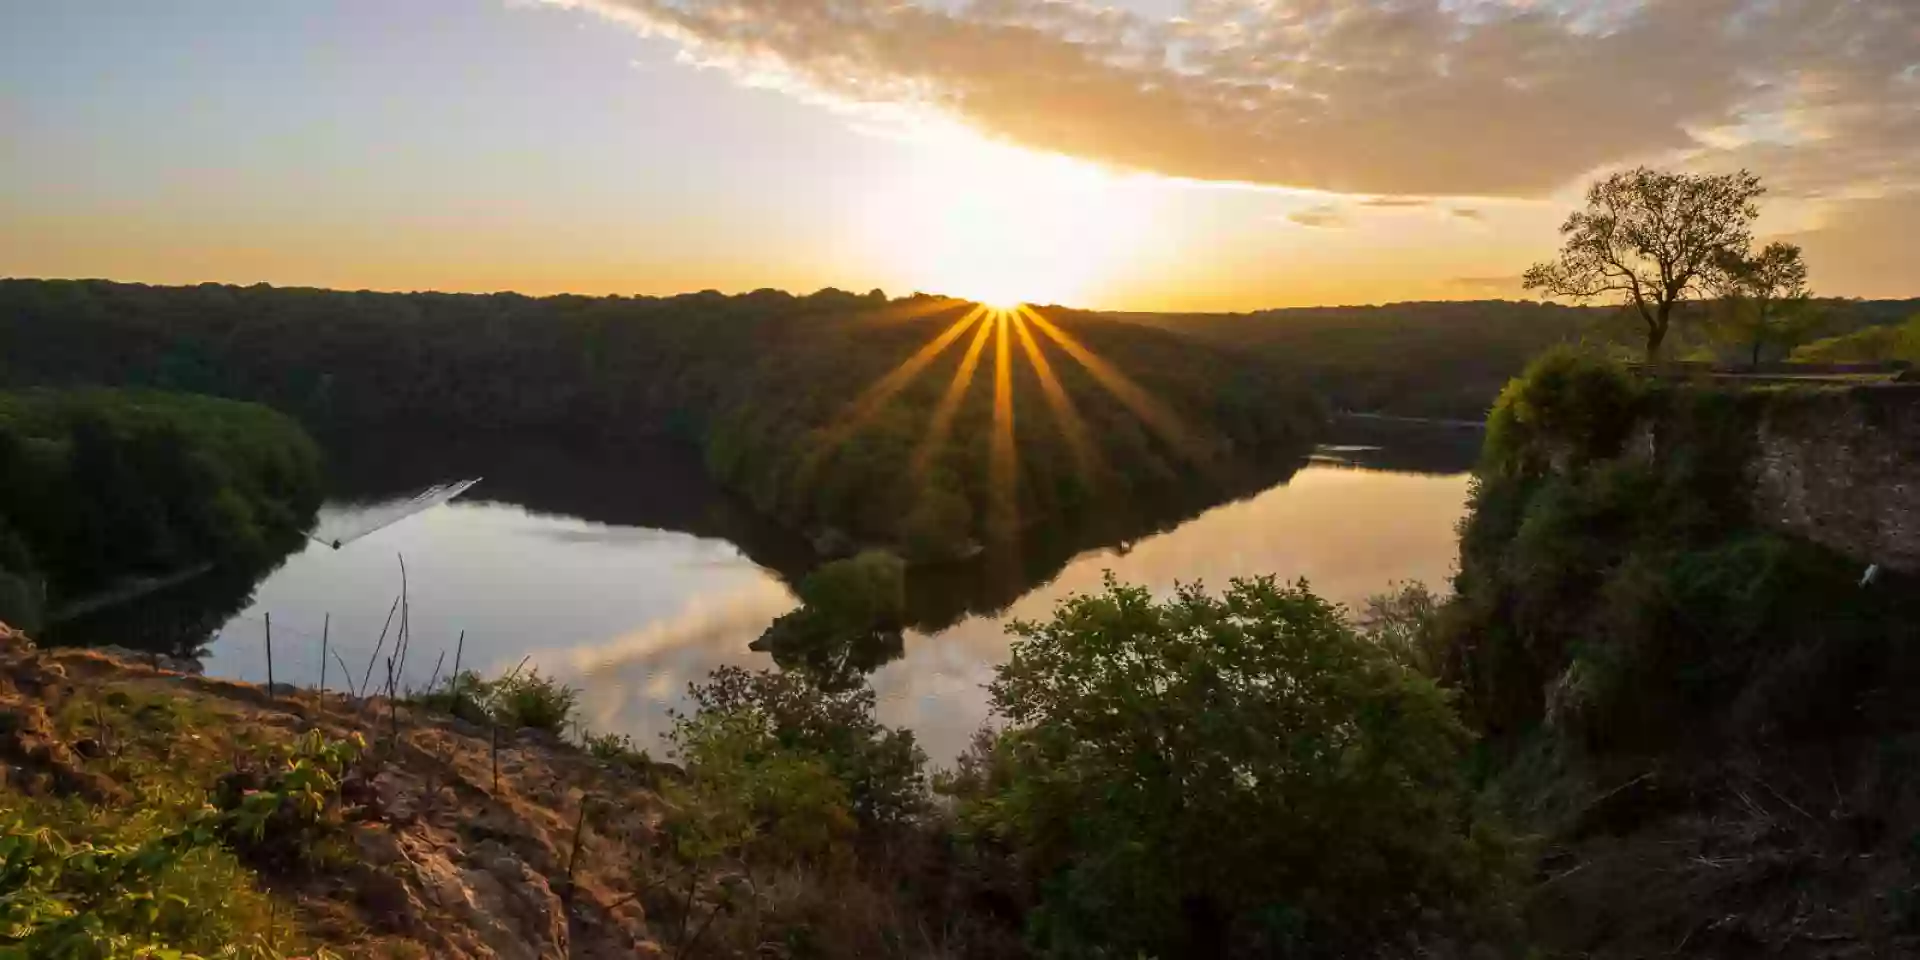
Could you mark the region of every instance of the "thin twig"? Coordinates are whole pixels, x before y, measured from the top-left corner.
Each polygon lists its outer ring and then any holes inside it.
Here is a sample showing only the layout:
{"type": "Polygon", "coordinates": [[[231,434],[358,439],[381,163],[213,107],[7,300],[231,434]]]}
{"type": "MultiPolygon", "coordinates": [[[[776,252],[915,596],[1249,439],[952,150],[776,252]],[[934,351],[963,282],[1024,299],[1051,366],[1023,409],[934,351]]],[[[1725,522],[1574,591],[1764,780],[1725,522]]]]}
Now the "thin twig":
{"type": "Polygon", "coordinates": [[[450,678],[450,697],[457,706],[458,700],[458,690],[464,644],[465,629],[462,629],[459,635],[456,648],[456,654],[452,674],[450,678]]]}
{"type": "Polygon", "coordinates": [[[444,648],[440,653],[436,660],[436,664],[434,668],[428,684],[425,689],[427,693],[431,693],[436,683],[439,672],[444,661],[444,648]]]}
{"type": "Polygon", "coordinates": [[[1763,780],[1755,778],[1758,783],[1777,799],[1796,812],[1810,820],[1816,819],[1799,806],[1779,793],[1772,785],[1763,780]]]}
{"type": "Polygon", "coordinates": [[[330,622],[330,612],[327,612],[323,621],[322,648],[319,687],[319,692],[324,694],[326,689],[326,677],[329,646],[330,622]]]}
{"type": "Polygon", "coordinates": [[[351,679],[350,670],[344,662],[337,650],[331,651],[333,659],[340,665],[342,672],[345,677],[345,681],[348,685],[348,692],[353,695],[355,699],[360,699],[360,690],[355,688],[351,679]]]}
{"type": "Polygon", "coordinates": [[[406,658],[410,642],[410,599],[408,589],[408,577],[403,555],[397,553],[402,579],[402,586],[400,612],[401,624],[399,638],[397,642],[397,653],[396,676],[404,676],[406,658]]]}
{"type": "Polygon", "coordinates": [[[501,682],[510,681],[515,678],[520,671],[527,663],[530,659],[530,654],[523,657],[523,660],[510,673],[503,677],[501,682]]]}
{"type": "Polygon", "coordinates": [[[371,674],[373,667],[378,660],[379,654],[384,648],[384,644],[395,613],[398,611],[401,597],[396,596],[386,620],[375,649],[370,656],[360,687],[362,691],[369,689],[371,674]]]}
{"type": "Polygon", "coordinates": [[[566,891],[564,902],[570,906],[573,897],[575,872],[578,865],[584,833],[585,818],[593,798],[583,794],[577,819],[566,876],[566,891]]]}
{"type": "Polygon", "coordinates": [[[267,683],[266,689],[268,700],[273,700],[275,695],[271,629],[271,611],[264,613],[266,665],[267,683]]]}

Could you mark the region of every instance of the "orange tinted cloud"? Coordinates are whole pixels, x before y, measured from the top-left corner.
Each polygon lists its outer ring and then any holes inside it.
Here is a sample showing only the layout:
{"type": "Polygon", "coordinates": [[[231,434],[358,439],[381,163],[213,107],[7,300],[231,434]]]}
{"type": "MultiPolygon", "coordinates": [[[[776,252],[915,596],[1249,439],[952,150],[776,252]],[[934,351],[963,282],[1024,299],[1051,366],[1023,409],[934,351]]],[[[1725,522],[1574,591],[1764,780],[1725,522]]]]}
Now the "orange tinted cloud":
{"type": "Polygon", "coordinates": [[[1078,0],[969,0],[952,7],[879,0],[548,0],[598,10],[680,43],[692,60],[809,96],[851,104],[925,107],[1029,147],[1175,176],[1385,195],[1543,195],[1607,164],[1701,153],[1723,163],[1765,160],[1779,168],[1783,187],[1808,191],[1867,183],[1880,191],[1920,187],[1910,156],[1920,145],[1920,2],[1894,0],[1189,0],[1185,17],[1160,21],[1078,0]]]}

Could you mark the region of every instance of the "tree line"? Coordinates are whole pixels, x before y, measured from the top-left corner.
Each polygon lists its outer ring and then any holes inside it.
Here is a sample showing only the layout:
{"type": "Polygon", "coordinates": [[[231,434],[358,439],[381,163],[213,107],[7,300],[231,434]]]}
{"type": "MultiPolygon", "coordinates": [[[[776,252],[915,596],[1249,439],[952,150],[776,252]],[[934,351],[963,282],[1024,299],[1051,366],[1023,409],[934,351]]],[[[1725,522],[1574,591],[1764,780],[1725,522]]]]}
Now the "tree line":
{"type": "Polygon", "coordinates": [[[1307,392],[1255,357],[1116,318],[1063,313],[973,317],[973,304],[925,296],[897,299],[827,290],[802,298],[772,290],[731,297],[709,292],[665,298],[371,293],[233,286],[160,287],[92,281],[0,281],[0,384],[128,384],[262,401],[328,435],[399,424],[480,431],[535,431],[609,446],[668,437],[696,446],[712,476],[788,526],[842,542],[886,544],[914,557],[952,557],[991,540],[996,516],[1020,526],[1097,515],[1102,508],[1203,485],[1259,461],[1291,461],[1310,443],[1319,414],[1307,392]]]}
{"type": "Polygon", "coordinates": [[[211,563],[249,567],[276,561],[298,542],[321,498],[318,448],[292,420],[256,405],[181,394],[95,389],[72,391],[32,390],[0,394],[0,621],[35,630],[44,615],[130,576],[166,576],[211,563]]]}

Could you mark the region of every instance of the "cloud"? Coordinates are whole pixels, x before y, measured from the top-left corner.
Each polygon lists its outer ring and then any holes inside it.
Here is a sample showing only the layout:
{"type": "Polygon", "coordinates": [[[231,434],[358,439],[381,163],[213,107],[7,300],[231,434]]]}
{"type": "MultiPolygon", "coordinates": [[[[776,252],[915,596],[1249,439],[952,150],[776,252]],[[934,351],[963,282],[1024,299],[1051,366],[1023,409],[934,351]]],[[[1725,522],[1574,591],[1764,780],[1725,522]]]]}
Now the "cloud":
{"type": "Polygon", "coordinates": [[[1920,179],[1910,158],[1920,147],[1920,2],[1895,0],[1188,0],[1184,17],[1161,20],[1082,0],[959,0],[952,4],[893,0],[546,0],[591,9],[678,43],[689,61],[845,109],[929,111],[1025,146],[1171,176],[1392,196],[1541,196],[1607,165],[1695,156],[1718,166],[1748,163],[1795,191],[1881,190],[1920,179]]]}
{"type": "Polygon", "coordinates": [[[1298,225],[1313,228],[1341,228],[1347,226],[1349,221],[1346,215],[1339,209],[1332,205],[1324,204],[1289,213],[1285,218],[1298,225]]]}

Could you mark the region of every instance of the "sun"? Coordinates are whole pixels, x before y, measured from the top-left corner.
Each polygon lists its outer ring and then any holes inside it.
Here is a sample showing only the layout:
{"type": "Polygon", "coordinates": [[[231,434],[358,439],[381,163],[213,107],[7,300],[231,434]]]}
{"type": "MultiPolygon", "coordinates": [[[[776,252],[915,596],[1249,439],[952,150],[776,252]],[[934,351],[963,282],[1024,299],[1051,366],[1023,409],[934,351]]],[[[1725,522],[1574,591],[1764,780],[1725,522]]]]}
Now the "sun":
{"type": "Polygon", "coordinates": [[[914,289],[962,298],[1005,311],[1023,304],[1088,304],[1104,284],[1121,275],[1147,235],[1152,222],[1152,193],[1139,183],[1079,160],[1029,151],[962,132],[935,136],[915,146],[912,165],[897,181],[874,189],[874,227],[887,255],[914,289]]]}

